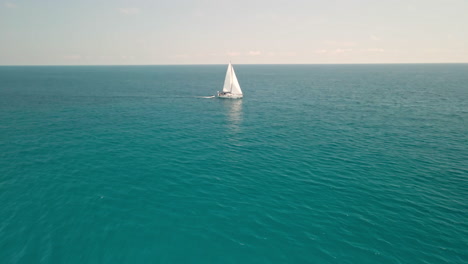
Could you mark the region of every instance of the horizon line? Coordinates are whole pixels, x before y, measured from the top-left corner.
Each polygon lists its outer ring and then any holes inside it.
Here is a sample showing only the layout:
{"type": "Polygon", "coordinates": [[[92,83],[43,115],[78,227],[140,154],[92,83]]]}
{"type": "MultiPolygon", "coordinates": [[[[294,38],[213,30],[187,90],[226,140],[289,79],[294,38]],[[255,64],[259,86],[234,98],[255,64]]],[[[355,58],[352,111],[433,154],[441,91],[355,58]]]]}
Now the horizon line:
{"type": "MultiPolygon", "coordinates": [[[[203,64],[195,63],[188,63],[184,64],[0,64],[0,67],[25,67],[32,66],[30,67],[41,66],[200,66],[221,65],[225,65],[228,63],[207,63],[203,64]]],[[[468,64],[468,62],[392,62],[390,63],[238,63],[233,65],[394,65],[417,64],[468,64]]]]}

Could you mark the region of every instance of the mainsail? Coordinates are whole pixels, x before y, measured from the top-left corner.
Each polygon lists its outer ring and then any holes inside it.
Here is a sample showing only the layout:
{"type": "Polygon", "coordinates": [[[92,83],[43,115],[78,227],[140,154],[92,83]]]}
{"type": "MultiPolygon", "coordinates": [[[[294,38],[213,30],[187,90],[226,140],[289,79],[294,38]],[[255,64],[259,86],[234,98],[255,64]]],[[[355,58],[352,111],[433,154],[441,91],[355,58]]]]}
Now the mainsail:
{"type": "Polygon", "coordinates": [[[242,91],[240,87],[239,83],[235,74],[233,66],[229,63],[223,88],[223,92],[227,93],[236,94],[242,95],[242,91]]]}

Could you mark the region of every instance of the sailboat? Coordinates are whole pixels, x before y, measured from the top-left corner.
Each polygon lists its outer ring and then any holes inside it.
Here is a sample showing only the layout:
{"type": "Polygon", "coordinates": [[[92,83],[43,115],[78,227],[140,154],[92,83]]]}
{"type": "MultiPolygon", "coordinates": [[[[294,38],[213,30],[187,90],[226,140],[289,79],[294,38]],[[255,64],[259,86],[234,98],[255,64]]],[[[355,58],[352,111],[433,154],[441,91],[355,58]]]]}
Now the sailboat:
{"type": "Polygon", "coordinates": [[[237,99],[243,98],[243,94],[238,81],[233,67],[231,63],[229,63],[227,70],[224,84],[222,92],[218,92],[218,97],[220,98],[237,99]]]}

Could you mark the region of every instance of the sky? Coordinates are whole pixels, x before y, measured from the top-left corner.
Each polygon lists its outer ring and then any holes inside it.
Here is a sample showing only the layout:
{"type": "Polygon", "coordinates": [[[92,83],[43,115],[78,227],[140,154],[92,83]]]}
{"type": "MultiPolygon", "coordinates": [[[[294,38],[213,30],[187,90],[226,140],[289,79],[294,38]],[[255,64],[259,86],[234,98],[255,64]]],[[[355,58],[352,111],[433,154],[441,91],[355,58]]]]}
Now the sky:
{"type": "Polygon", "coordinates": [[[297,64],[372,63],[468,63],[468,0],[305,0],[151,0],[78,0],[0,0],[0,65],[138,65],[171,64],[224,64],[230,61],[236,64],[297,64]]]}

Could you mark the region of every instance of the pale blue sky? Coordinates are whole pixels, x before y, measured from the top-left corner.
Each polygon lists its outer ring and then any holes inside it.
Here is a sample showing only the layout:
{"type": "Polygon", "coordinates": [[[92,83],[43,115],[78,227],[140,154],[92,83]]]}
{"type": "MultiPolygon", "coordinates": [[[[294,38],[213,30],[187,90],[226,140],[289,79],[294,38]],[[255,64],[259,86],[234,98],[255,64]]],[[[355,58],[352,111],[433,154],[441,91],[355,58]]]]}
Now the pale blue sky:
{"type": "Polygon", "coordinates": [[[138,0],[129,1],[121,0],[76,0],[0,0],[0,65],[57,65],[152,64],[224,64],[230,60],[235,64],[262,63],[412,63],[439,62],[468,62],[468,0],[380,0],[333,0],[325,1],[307,0],[238,0],[234,1],[212,0],[182,0],[160,1],[138,0]]]}

